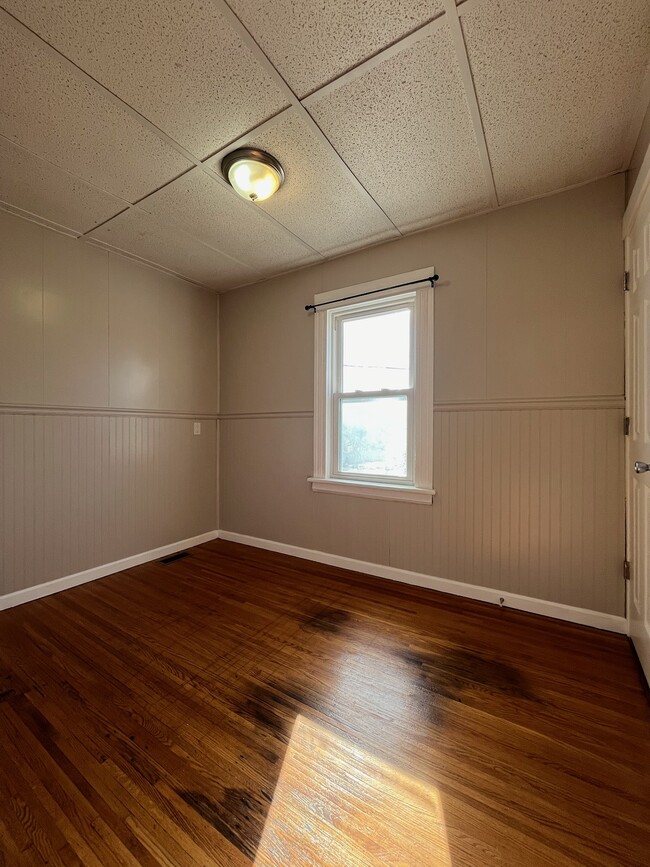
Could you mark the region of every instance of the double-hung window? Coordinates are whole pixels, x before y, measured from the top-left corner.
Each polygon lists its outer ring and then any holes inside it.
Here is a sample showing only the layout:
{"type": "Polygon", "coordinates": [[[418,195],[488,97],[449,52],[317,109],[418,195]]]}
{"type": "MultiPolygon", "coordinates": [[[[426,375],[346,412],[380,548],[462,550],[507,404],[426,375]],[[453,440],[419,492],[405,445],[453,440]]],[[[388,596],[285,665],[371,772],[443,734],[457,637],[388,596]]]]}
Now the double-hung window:
{"type": "MultiPolygon", "coordinates": [[[[313,490],[430,503],[432,496],[432,471],[433,291],[426,282],[410,291],[377,293],[368,297],[339,302],[335,299],[316,313],[316,334],[315,473],[311,480],[313,490]]],[[[335,294],[341,296],[354,295],[365,287],[350,287],[335,294]]],[[[398,275],[383,282],[408,282],[413,275],[398,275]]]]}
{"type": "Polygon", "coordinates": [[[332,387],[330,429],[330,476],[337,478],[361,481],[413,484],[413,429],[414,367],[412,355],[415,297],[411,294],[392,300],[363,304],[358,307],[329,312],[332,341],[331,362],[332,387]]]}

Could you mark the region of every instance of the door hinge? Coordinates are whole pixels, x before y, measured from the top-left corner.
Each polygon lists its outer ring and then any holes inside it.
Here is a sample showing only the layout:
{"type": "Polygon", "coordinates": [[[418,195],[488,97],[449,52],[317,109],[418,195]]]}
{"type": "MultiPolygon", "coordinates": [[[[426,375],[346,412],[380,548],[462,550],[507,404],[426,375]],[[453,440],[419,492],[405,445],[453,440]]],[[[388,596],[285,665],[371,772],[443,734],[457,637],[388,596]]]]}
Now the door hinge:
{"type": "Polygon", "coordinates": [[[626,559],[625,561],[624,559],[623,570],[623,576],[625,580],[630,580],[631,575],[630,570],[630,562],[626,559]]]}
{"type": "Polygon", "coordinates": [[[630,425],[631,421],[629,416],[624,417],[624,434],[625,436],[629,436],[630,432],[630,425]]]}
{"type": "Polygon", "coordinates": [[[625,271],[624,274],[624,291],[629,291],[629,280],[630,276],[629,271],[625,271]]]}

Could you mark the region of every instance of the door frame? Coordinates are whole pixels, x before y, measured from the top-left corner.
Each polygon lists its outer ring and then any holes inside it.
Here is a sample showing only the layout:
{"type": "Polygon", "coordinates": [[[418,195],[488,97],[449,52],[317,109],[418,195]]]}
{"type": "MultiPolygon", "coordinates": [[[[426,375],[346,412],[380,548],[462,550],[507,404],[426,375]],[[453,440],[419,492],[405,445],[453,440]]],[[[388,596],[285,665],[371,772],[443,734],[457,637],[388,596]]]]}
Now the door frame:
{"type": "MultiPolygon", "coordinates": [[[[624,245],[625,269],[626,275],[630,274],[632,265],[630,258],[630,246],[629,239],[639,215],[639,210],[645,199],[646,195],[650,195],[650,144],[649,144],[623,217],[622,226],[622,237],[624,245]]],[[[629,329],[629,317],[630,297],[627,291],[625,297],[625,415],[631,418],[631,394],[630,383],[631,361],[631,337],[629,329]]],[[[630,534],[632,530],[630,516],[630,459],[630,437],[625,437],[625,558],[628,562],[632,554],[630,550],[630,534]]],[[[630,593],[629,582],[625,581],[625,613],[628,635],[631,635],[630,613],[632,594],[630,593]]],[[[650,674],[645,672],[646,676],[650,683],[650,674]]]]}

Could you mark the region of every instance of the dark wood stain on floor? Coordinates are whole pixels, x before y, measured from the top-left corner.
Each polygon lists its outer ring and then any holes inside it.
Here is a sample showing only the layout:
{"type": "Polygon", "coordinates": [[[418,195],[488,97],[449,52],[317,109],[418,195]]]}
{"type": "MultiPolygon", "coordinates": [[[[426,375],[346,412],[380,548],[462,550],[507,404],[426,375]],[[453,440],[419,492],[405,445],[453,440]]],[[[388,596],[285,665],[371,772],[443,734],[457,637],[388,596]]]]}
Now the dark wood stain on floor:
{"type": "Polygon", "coordinates": [[[422,652],[398,651],[398,656],[419,672],[422,679],[434,693],[439,693],[452,700],[462,701],[463,693],[475,688],[476,684],[489,691],[535,702],[535,698],[522,671],[512,665],[497,658],[489,658],[461,648],[456,648],[436,654],[422,652]]]}
{"type": "Polygon", "coordinates": [[[226,839],[236,846],[242,854],[253,859],[263,828],[268,805],[263,805],[256,800],[254,796],[243,789],[229,788],[224,790],[222,800],[215,802],[201,792],[177,790],[179,796],[226,839]]]}
{"type": "Polygon", "coordinates": [[[416,867],[489,867],[493,865],[647,865],[650,848],[650,712],[628,644],[623,637],[493,607],[220,541],[192,549],[192,555],[169,566],[152,563],[0,614],[0,865],[251,865],[376,865],[398,863],[416,867]]]}
{"type": "Polygon", "coordinates": [[[349,620],[351,616],[346,612],[341,610],[326,608],[322,608],[306,618],[304,625],[306,629],[311,630],[338,634],[349,620]]]}

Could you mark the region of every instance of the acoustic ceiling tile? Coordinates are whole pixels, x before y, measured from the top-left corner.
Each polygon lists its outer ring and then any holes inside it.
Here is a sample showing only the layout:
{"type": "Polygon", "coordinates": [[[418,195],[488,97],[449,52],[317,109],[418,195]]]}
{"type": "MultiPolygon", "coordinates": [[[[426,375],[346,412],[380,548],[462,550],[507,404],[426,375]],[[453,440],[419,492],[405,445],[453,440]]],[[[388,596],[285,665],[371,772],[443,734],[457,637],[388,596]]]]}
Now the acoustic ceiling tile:
{"type": "Polygon", "coordinates": [[[148,214],[138,209],[130,209],[89,233],[88,238],[100,241],[149,261],[160,265],[180,275],[219,291],[258,280],[260,276],[258,272],[229,258],[180,231],[171,229],[159,223],[148,214]]]}
{"type": "Polygon", "coordinates": [[[310,103],[309,110],[343,159],[396,225],[407,232],[445,219],[450,219],[489,207],[488,187],[484,175],[464,91],[446,25],[433,35],[416,43],[399,54],[374,67],[362,76],[310,103]]]}
{"type": "Polygon", "coordinates": [[[325,3],[312,0],[277,0],[271,4],[266,0],[230,0],[230,5],[295,92],[302,97],[431,20],[443,11],[442,0],[339,0],[325,3]]]}
{"type": "Polygon", "coordinates": [[[108,97],[97,87],[75,75],[67,63],[42,44],[38,44],[4,19],[0,17],[0,76],[2,95],[0,102],[0,134],[94,185],[129,201],[135,201],[188,168],[191,164],[146,128],[127,110],[108,97]]]}
{"type": "Polygon", "coordinates": [[[500,202],[506,203],[566,187],[622,168],[628,156],[626,146],[630,123],[650,50],[650,5],[644,0],[546,0],[542,3],[531,0],[494,0],[480,4],[460,16],[500,202]]]}
{"type": "Polygon", "coordinates": [[[164,222],[179,225],[196,238],[211,246],[224,251],[266,275],[270,275],[318,260],[319,256],[282,227],[258,211],[260,206],[245,202],[198,167],[146,199],[139,206],[164,222]]]}
{"type": "MultiPolygon", "coordinates": [[[[312,129],[308,122],[296,112],[288,112],[270,128],[250,137],[248,144],[265,150],[279,159],[286,172],[286,182],[275,196],[258,205],[311,247],[329,257],[345,250],[399,235],[390,221],[368,194],[357,184],[330,148],[312,129]]],[[[218,161],[210,161],[215,169],[219,169],[218,161]]]]}
{"type": "Polygon", "coordinates": [[[91,186],[50,163],[13,144],[6,139],[0,137],[0,200],[21,209],[79,233],[83,233],[126,208],[125,203],[91,186]]]}
{"type": "Polygon", "coordinates": [[[51,0],[47,3],[35,3],[24,0],[4,0],[9,11],[92,76],[198,157],[204,158],[274,114],[287,104],[282,93],[219,11],[219,5],[209,0],[116,0],[108,4],[103,0],[51,0]]]}

